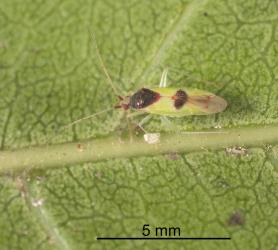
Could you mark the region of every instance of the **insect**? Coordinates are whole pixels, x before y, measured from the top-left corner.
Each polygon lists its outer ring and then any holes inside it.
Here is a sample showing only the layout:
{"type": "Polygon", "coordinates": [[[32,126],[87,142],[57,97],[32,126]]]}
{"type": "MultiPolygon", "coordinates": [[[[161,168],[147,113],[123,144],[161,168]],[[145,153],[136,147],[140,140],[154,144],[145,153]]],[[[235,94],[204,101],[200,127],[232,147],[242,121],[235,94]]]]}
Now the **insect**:
{"type": "Polygon", "coordinates": [[[121,108],[125,110],[129,109],[146,113],[159,115],[173,117],[181,117],[191,115],[207,115],[216,113],[221,112],[226,108],[227,102],[222,98],[212,93],[203,90],[186,88],[168,88],[166,84],[167,76],[167,70],[164,70],[160,82],[159,87],[155,88],[142,88],[133,94],[129,96],[120,97],[120,102],[114,108],[121,108]]]}
{"type": "MultiPolygon", "coordinates": [[[[182,117],[192,115],[208,115],[222,112],[227,106],[227,102],[221,97],[209,92],[203,90],[187,88],[181,88],[167,87],[167,75],[168,71],[167,69],[163,71],[160,82],[158,87],[150,88],[143,87],[134,93],[130,95],[123,96],[119,95],[117,90],[109,75],[99,51],[95,37],[92,36],[94,40],[98,58],[108,81],[114,92],[119,97],[119,102],[113,108],[133,111],[135,111],[128,116],[130,117],[139,114],[153,114],[165,117],[182,117]]],[[[75,121],[68,125],[72,125],[85,119],[91,118],[95,116],[113,109],[112,107],[94,114],[75,121]]],[[[145,132],[142,125],[148,116],[140,122],[139,127],[145,132]]]]}

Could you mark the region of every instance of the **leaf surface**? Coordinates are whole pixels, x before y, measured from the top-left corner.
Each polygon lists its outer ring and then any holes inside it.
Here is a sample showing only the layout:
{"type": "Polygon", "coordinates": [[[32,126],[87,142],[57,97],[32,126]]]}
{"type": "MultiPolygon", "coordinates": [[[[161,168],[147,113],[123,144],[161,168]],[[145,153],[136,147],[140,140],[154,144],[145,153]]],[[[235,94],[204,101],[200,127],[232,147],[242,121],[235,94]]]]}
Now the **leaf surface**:
{"type": "MultiPolygon", "coordinates": [[[[163,69],[169,67],[169,84],[178,88],[185,86],[200,88],[216,93],[226,99],[230,105],[226,111],[218,115],[171,120],[177,130],[198,130],[217,127],[228,128],[260,127],[266,124],[273,125],[278,124],[277,45],[278,6],[275,1],[252,0],[220,1],[205,0],[177,1],[72,1],[11,1],[3,0],[0,4],[0,135],[1,149],[18,149],[26,146],[60,142],[98,137],[119,132],[118,127],[127,128],[120,112],[114,111],[77,125],[57,136],[56,129],[77,119],[114,105],[116,98],[104,75],[89,31],[94,32],[100,53],[117,88],[125,93],[130,93],[143,86],[157,86],[163,69]]],[[[231,153],[201,149],[194,153],[126,158],[69,166],[53,170],[26,172],[20,174],[10,173],[1,176],[0,187],[0,226],[3,230],[0,239],[0,249],[228,249],[274,249],[278,245],[277,178],[278,147],[274,145],[251,147],[247,154],[237,155],[231,153]],[[229,241],[96,241],[97,236],[123,237],[127,236],[142,237],[143,224],[150,224],[151,236],[155,236],[155,227],[181,227],[181,237],[232,237],[229,241]]],[[[144,127],[149,131],[161,132],[174,129],[162,126],[158,116],[144,127]]]]}

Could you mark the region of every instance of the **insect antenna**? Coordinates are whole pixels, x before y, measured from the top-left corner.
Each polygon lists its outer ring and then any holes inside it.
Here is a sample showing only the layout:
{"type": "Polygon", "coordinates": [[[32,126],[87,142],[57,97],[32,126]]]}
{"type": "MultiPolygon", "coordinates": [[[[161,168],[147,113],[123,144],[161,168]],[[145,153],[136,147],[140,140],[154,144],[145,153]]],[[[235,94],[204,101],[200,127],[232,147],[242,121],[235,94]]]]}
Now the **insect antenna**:
{"type": "Polygon", "coordinates": [[[72,122],[73,123],[70,123],[62,127],[65,129],[71,126],[73,126],[73,125],[85,120],[90,119],[96,116],[110,111],[114,109],[114,107],[112,108],[110,108],[102,110],[91,115],[84,117],[81,118],[72,122]]]}
{"type": "MultiPolygon", "coordinates": [[[[117,89],[110,76],[102,58],[100,53],[96,39],[96,38],[93,32],[92,32],[88,29],[89,34],[90,34],[95,46],[96,53],[99,61],[107,79],[108,84],[110,85],[115,95],[121,100],[123,100],[123,98],[120,94],[119,96],[119,92],[117,89]]],[[[68,124],[63,127],[64,129],[74,125],[82,121],[93,118],[94,117],[103,113],[105,113],[114,109],[115,108],[120,108],[122,107],[118,105],[114,106],[114,107],[106,109],[85,117],[83,117],[68,124]]]]}
{"type": "Polygon", "coordinates": [[[49,141],[54,138],[59,134],[60,134],[60,132],[65,130],[74,125],[80,122],[85,120],[90,119],[101,114],[108,112],[114,109],[114,107],[110,108],[108,108],[100,111],[88,116],[84,117],[81,118],[70,123],[59,128],[55,130],[53,135],[49,136],[47,139],[47,141],[49,141]]]}
{"type": "Polygon", "coordinates": [[[110,76],[103,60],[99,50],[96,38],[93,32],[89,30],[89,34],[90,34],[92,39],[94,42],[97,55],[99,61],[107,79],[108,84],[110,85],[113,90],[114,94],[117,96],[119,96],[119,92],[117,88],[113,82],[110,76]]]}

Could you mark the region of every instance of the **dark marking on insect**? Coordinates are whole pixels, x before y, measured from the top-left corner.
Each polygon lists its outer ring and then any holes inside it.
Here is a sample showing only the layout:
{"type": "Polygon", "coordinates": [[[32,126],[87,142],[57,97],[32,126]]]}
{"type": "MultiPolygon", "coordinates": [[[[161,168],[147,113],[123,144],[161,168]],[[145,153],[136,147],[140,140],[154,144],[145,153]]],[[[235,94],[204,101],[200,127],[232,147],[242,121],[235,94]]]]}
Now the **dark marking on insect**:
{"type": "Polygon", "coordinates": [[[154,103],[160,99],[160,94],[151,90],[146,88],[142,88],[130,97],[130,102],[129,104],[131,108],[136,109],[142,109],[147,107],[154,103]]]}
{"type": "Polygon", "coordinates": [[[245,219],[243,213],[241,211],[237,211],[233,213],[232,213],[229,219],[228,220],[228,225],[233,226],[241,225],[239,226],[241,226],[245,224],[245,219]]]}
{"type": "Polygon", "coordinates": [[[184,91],[180,89],[181,90],[178,90],[174,96],[172,98],[174,101],[174,105],[176,109],[178,109],[182,108],[187,101],[188,97],[185,91],[184,91]]]}
{"type": "Polygon", "coordinates": [[[208,13],[206,12],[203,13],[204,16],[208,16],[208,13]]]}

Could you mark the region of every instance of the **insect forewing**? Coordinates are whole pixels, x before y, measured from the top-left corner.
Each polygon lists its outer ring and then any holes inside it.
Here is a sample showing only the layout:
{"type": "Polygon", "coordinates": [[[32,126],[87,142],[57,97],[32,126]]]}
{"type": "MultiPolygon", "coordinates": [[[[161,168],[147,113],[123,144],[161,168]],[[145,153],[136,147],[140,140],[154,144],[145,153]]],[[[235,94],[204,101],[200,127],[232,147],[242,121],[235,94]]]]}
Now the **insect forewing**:
{"type": "Polygon", "coordinates": [[[212,114],[216,113],[221,112],[227,107],[227,102],[222,98],[213,94],[209,93],[205,94],[199,95],[189,95],[188,100],[188,105],[189,107],[199,111],[200,113],[207,114],[212,114]]]}

